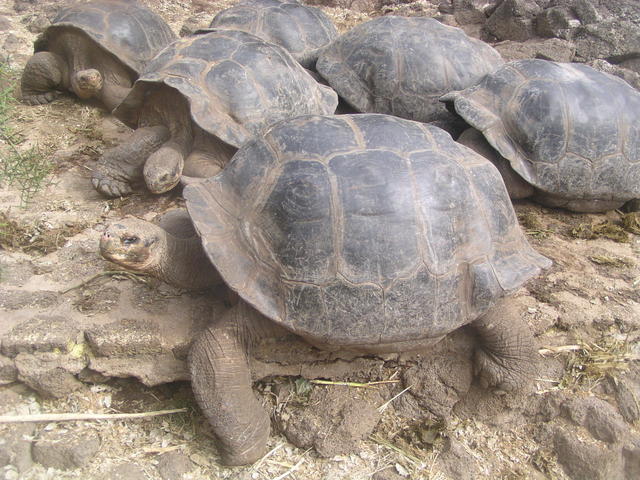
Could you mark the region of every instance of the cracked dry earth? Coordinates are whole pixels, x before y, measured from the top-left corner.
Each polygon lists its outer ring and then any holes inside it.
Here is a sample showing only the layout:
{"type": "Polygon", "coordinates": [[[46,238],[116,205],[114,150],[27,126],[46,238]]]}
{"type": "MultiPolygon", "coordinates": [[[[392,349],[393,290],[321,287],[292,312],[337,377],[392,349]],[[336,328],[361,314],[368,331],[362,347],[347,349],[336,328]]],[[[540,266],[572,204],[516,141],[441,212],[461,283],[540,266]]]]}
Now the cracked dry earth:
{"type": "MultiPolygon", "coordinates": [[[[184,409],[176,414],[138,419],[38,423],[0,424],[0,479],[48,479],[399,479],[550,478],[597,479],[640,478],[640,376],[638,336],[640,329],[640,236],[620,227],[623,214],[579,215],[526,203],[516,203],[517,214],[534,247],[554,261],[554,267],[516,293],[519,309],[535,334],[541,353],[536,378],[522,393],[499,396],[484,391],[473,380],[471,359],[474,341],[464,329],[449,336],[430,351],[414,357],[362,358],[352,360],[319,358],[303,370],[281,364],[282,375],[255,384],[258,397],[271,412],[273,429],[268,456],[252,466],[228,468],[219,465],[215,442],[191,395],[184,363],[190,340],[209,318],[225,309],[224,299],[207,294],[180,291],[152,279],[120,273],[97,254],[98,239],[106,224],[127,214],[149,219],[182,203],[179,192],[158,196],[140,194],[107,202],[90,185],[90,172],[101,152],[127,135],[127,128],[102,110],[65,96],[49,105],[32,107],[15,103],[11,124],[24,138],[21,149],[36,145],[55,167],[50,181],[25,208],[20,207],[20,191],[7,185],[0,186],[0,342],[0,415],[31,415],[41,413],[126,413],[184,409]],[[316,378],[352,382],[346,385],[312,383],[316,378]],[[384,382],[363,388],[365,382],[384,382]]],[[[0,44],[18,73],[31,52],[31,42],[55,9],[55,2],[22,2],[18,12],[9,1],[0,4],[0,44]]],[[[143,2],[165,17],[175,31],[206,7],[206,19],[233,2],[148,1],[143,2]]],[[[366,14],[328,7],[340,30],[366,19],[366,14]]],[[[256,369],[273,359],[269,353],[257,351],[256,369]]]]}

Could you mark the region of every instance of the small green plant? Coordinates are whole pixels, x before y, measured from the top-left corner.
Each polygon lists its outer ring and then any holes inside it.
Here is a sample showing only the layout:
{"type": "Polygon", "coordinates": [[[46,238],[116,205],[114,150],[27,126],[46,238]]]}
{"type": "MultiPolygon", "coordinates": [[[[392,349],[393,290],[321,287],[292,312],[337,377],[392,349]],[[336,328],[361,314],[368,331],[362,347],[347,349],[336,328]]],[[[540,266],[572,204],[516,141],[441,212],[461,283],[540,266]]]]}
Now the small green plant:
{"type": "Polygon", "coordinates": [[[0,180],[18,188],[21,194],[21,205],[26,206],[37,192],[46,184],[53,168],[52,164],[42,153],[37,145],[26,149],[17,148],[24,140],[21,135],[14,130],[11,124],[14,108],[14,101],[13,92],[15,83],[17,79],[16,72],[11,68],[8,59],[0,60],[0,143],[3,144],[0,150],[0,180]]]}

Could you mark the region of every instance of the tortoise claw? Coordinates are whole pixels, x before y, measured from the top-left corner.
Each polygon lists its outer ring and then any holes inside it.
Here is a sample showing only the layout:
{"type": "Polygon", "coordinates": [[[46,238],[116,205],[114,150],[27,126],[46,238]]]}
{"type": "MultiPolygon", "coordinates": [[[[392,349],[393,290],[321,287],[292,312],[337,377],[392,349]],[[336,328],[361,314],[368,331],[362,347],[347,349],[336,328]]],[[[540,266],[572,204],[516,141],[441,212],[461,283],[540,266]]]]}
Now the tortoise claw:
{"type": "Polygon", "coordinates": [[[129,184],[118,180],[96,177],[92,178],[92,183],[95,189],[104,195],[113,198],[122,197],[132,193],[132,189],[129,184]]]}

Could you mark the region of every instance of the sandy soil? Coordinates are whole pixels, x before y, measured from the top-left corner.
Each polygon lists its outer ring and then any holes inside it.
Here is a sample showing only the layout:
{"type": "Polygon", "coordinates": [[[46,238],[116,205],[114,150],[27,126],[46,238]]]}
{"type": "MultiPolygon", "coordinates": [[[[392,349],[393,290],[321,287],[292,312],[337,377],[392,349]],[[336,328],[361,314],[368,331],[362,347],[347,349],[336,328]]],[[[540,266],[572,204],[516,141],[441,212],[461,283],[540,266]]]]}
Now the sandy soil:
{"type": "MultiPolygon", "coordinates": [[[[27,427],[0,426],[0,441],[17,433],[32,440],[46,434],[90,431],[98,433],[102,443],[95,457],[81,469],[62,471],[37,465],[21,475],[10,465],[0,471],[5,478],[50,479],[80,478],[85,479],[117,478],[111,469],[121,464],[136,463],[149,479],[161,479],[157,467],[161,454],[173,451],[185,453],[195,468],[183,478],[299,479],[488,478],[568,478],[559,464],[550,428],[566,428],[583,436],[553,407],[572,398],[596,397],[619,409],[614,383],[625,378],[638,378],[640,315],[640,236],[622,228],[623,214],[578,215],[525,202],[516,204],[517,213],[533,247],[553,260],[553,268],[515,294],[518,307],[534,332],[542,353],[537,377],[526,391],[500,397],[483,391],[471,378],[472,340],[467,332],[457,332],[421,358],[366,359],[358,372],[344,376],[352,381],[395,380],[371,390],[337,385],[320,386],[278,376],[255,385],[264,404],[272,411],[274,431],[269,443],[272,453],[253,467],[227,468],[219,466],[213,438],[196,406],[186,381],[148,388],[134,379],[91,379],[63,399],[46,399],[19,383],[0,387],[0,414],[30,414],[44,412],[136,412],[185,407],[186,413],[140,420],[41,424],[27,427]],[[280,432],[310,429],[321,433],[338,427],[357,434],[370,417],[382,417],[370,436],[363,441],[344,441],[344,445],[357,445],[356,453],[339,453],[341,445],[324,445],[328,458],[321,457],[315,450],[295,447],[280,432]],[[397,395],[381,413],[378,408],[397,395]],[[309,421],[296,427],[298,417],[309,421]],[[345,406],[331,411],[330,405],[345,406]]],[[[116,318],[161,315],[164,308],[193,309],[194,301],[205,308],[220,308],[220,302],[124,277],[102,277],[68,293],[67,289],[113,268],[97,254],[97,240],[106,223],[128,214],[148,218],[182,203],[178,191],[158,197],[140,193],[126,199],[106,200],[91,188],[90,172],[100,154],[128,134],[128,129],[104,111],[67,96],[46,106],[31,107],[16,103],[11,125],[23,138],[20,151],[36,146],[54,164],[50,180],[25,209],[20,206],[20,193],[15,186],[0,185],[0,226],[4,227],[0,251],[0,337],[35,315],[65,312],[88,325],[101,325],[116,318]],[[21,301],[19,291],[30,293],[21,301]]],[[[34,2],[18,13],[8,1],[0,5],[0,13],[11,25],[0,33],[0,43],[17,73],[29,57],[35,35],[27,29],[39,16],[51,14],[54,2],[34,2]]],[[[176,33],[188,17],[199,12],[207,18],[233,2],[146,0],[146,4],[165,17],[176,33]]],[[[364,14],[338,9],[326,9],[342,30],[368,17],[364,14]]],[[[638,436],[635,426],[626,423],[626,435],[638,436]]],[[[7,145],[0,145],[0,153],[7,155],[7,145]]],[[[187,339],[190,332],[175,329],[187,339]]]]}

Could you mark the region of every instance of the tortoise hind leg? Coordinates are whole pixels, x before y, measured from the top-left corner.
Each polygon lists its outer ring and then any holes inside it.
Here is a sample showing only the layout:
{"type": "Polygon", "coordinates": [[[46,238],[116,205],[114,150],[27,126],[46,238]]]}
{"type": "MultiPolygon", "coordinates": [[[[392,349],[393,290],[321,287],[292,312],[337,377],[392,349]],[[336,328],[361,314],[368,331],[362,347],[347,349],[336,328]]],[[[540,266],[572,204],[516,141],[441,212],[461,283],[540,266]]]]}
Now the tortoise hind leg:
{"type": "Polygon", "coordinates": [[[196,400],[212,426],[215,434],[219,441],[219,448],[223,463],[227,465],[242,465],[256,462],[265,452],[270,429],[270,418],[258,401],[252,389],[252,380],[249,366],[248,351],[253,338],[269,332],[263,332],[261,326],[268,330],[268,321],[264,319],[253,309],[243,302],[239,302],[218,321],[213,322],[193,343],[189,355],[189,365],[192,386],[196,400]]]}
{"type": "Polygon", "coordinates": [[[480,343],[476,349],[474,370],[484,388],[495,388],[499,392],[513,391],[523,387],[535,372],[537,357],[534,338],[528,326],[520,316],[512,299],[506,298],[494,306],[484,315],[470,325],[475,332],[480,343]]]}
{"type": "Polygon", "coordinates": [[[113,197],[123,196],[132,192],[131,183],[141,180],[144,164],[148,157],[159,148],[169,137],[169,131],[165,126],[142,127],[134,131],[126,142],[105,152],[98,162],[92,176],[92,182],[95,188],[106,196],[113,197]]]}

